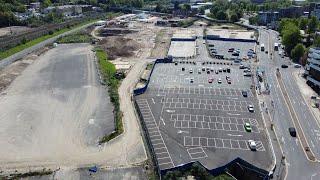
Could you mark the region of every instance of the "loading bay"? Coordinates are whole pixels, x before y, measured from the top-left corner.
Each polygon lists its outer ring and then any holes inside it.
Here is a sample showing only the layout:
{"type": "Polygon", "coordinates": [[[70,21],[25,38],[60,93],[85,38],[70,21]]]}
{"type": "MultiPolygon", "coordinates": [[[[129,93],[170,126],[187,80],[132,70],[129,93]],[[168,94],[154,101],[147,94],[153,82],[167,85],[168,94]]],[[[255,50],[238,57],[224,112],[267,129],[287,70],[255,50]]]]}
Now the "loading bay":
{"type": "Polygon", "coordinates": [[[248,162],[262,169],[269,169],[272,163],[272,157],[258,103],[254,90],[250,88],[252,84],[252,78],[243,76],[243,69],[239,69],[239,65],[216,60],[210,60],[211,64],[200,60],[195,60],[191,62],[182,62],[178,60],[176,64],[174,63],[156,64],[147,89],[145,93],[135,97],[152,146],[160,170],[166,170],[192,162],[198,161],[208,169],[213,169],[222,166],[239,157],[248,162]],[[256,143],[256,151],[251,151],[247,140],[254,140],[256,143]],[[250,123],[253,131],[247,132],[244,127],[244,123],[250,123]],[[248,105],[254,105],[254,112],[248,112],[248,105]],[[220,68],[224,69],[229,68],[231,72],[219,72],[220,68]],[[242,96],[242,91],[248,91],[248,97],[242,96]],[[226,75],[231,79],[231,84],[227,84],[226,75]],[[212,78],[212,82],[207,81],[212,78]],[[221,83],[218,82],[220,78],[221,83]]]}

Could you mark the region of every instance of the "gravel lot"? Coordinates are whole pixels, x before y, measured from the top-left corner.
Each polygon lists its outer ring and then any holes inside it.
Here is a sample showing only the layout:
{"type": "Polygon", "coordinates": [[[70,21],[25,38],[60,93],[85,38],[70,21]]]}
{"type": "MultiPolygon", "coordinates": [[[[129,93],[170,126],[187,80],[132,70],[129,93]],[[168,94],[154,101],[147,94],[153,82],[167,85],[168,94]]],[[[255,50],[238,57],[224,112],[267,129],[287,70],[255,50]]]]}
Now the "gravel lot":
{"type": "Polygon", "coordinates": [[[71,155],[75,155],[92,151],[97,151],[97,141],[106,133],[111,133],[114,129],[112,107],[105,88],[98,83],[94,61],[94,55],[91,50],[91,46],[87,44],[76,44],[74,45],[61,45],[49,51],[28,67],[13,82],[0,96],[0,112],[1,116],[0,129],[0,163],[13,162],[17,162],[35,159],[39,161],[53,160],[62,161],[68,159],[71,155]]]}

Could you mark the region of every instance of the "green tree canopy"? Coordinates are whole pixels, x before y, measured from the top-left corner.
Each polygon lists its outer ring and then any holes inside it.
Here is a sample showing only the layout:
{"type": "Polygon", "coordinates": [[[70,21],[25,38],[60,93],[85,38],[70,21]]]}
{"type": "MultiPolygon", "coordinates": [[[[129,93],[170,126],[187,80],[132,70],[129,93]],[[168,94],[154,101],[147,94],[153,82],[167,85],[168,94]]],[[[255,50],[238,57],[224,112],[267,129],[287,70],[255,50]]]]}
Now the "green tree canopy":
{"type": "Polygon", "coordinates": [[[299,24],[299,28],[303,30],[306,30],[308,25],[308,19],[306,18],[300,18],[299,24]]]}
{"type": "Polygon", "coordinates": [[[285,27],[284,26],[281,32],[283,40],[283,42],[282,42],[285,47],[286,53],[287,51],[289,55],[290,54],[292,49],[299,43],[301,39],[300,30],[297,25],[296,25],[293,23],[287,23],[285,27]]]}
{"type": "Polygon", "coordinates": [[[217,12],[216,17],[218,20],[226,20],[227,19],[227,15],[225,11],[221,10],[217,12]]]}
{"type": "Polygon", "coordinates": [[[316,16],[312,16],[309,22],[308,27],[308,32],[310,33],[314,33],[316,30],[318,26],[319,22],[316,16]]]}
{"type": "Polygon", "coordinates": [[[238,15],[236,13],[232,13],[230,17],[230,21],[232,22],[236,22],[239,21],[238,15]]]}
{"type": "Polygon", "coordinates": [[[291,52],[291,58],[292,58],[294,62],[299,62],[300,58],[304,55],[305,49],[304,45],[300,43],[298,44],[297,44],[291,52]]]}

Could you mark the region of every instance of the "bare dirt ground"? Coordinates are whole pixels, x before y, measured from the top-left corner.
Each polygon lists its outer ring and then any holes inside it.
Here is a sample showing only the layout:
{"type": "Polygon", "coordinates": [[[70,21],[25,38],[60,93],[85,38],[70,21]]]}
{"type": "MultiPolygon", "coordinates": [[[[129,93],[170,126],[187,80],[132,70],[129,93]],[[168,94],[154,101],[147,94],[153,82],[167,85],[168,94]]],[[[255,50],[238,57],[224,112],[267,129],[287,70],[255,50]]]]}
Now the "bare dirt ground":
{"type": "Polygon", "coordinates": [[[119,36],[111,36],[109,37],[104,39],[99,42],[99,46],[100,46],[107,52],[109,61],[110,60],[113,60],[118,58],[121,57],[129,57],[134,55],[136,50],[137,51],[140,47],[140,44],[138,43],[134,40],[130,38],[127,38],[119,36]]]}
{"type": "Polygon", "coordinates": [[[164,28],[160,30],[159,30],[156,35],[155,42],[155,46],[152,50],[151,53],[150,58],[162,58],[166,56],[170,45],[170,42],[172,34],[172,29],[170,28],[164,28]]]}

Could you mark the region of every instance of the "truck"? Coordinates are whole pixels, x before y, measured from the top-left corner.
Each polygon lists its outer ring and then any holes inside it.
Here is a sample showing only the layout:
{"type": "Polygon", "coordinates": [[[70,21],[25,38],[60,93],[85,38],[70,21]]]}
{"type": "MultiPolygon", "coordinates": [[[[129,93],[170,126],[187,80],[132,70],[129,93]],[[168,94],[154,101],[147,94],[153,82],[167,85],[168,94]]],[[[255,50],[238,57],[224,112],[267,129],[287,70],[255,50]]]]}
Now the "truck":
{"type": "Polygon", "coordinates": [[[264,44],[261,44],[260,46],[262,52],[263,50],[264,52],[265,48],[264,44]]]}

